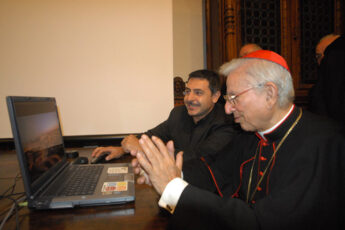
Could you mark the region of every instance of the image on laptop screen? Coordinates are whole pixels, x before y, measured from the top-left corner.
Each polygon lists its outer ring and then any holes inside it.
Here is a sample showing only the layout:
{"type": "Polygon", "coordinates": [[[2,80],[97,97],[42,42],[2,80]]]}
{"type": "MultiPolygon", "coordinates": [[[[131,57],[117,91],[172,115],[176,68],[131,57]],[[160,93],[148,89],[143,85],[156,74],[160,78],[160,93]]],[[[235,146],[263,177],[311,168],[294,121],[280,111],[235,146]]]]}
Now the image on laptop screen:
{"type": "Polygon", "coordinates": [[[58,119],[54,101],[33,101],[31,102],[16,102],[14,105],[17,116],[17,125],[24,153],[26,160],[31,182],[32,183],[48,170],[61,161],[64,155],[64,147],[58,119]]]}

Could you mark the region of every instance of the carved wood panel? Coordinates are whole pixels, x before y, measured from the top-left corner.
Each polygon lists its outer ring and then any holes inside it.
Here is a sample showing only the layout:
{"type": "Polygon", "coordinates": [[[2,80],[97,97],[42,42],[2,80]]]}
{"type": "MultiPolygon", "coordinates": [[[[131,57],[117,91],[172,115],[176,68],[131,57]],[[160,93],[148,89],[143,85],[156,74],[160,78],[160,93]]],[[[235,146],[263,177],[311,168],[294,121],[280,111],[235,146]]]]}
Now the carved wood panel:
{"type": "Polygon", "coordinates": [[[269,49],[278,52],[287,60],[293,77],[296,94],[296,103],[302,105],[306,105],[307,99],[308,91],[316,79],[315,75],[316,63],[313,63],[314,51],[317,42],[322,36],[331,32],[340,33],[344,33],[344,0],[229,0],[205,0],[206,18],[206,35],[207,65],[209,69],[216,70],[225,62],[237,57],[240,47],[246,43],[257,43],[265,49],[269,49]]]}

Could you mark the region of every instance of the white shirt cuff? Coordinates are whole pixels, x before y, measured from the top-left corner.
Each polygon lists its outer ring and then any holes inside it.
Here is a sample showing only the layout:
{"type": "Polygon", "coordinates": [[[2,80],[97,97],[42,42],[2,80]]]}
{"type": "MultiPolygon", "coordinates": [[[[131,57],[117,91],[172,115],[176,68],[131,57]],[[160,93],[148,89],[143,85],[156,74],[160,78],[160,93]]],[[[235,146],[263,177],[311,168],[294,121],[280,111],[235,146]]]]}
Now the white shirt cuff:
{"type": "Polygon", "coordinates": [[[180,178],[174,178],[173,180],[168,183],[158,203],[159,206],[167,210],[172,214],[173,214],[179,199],[183,191],[188,184],[188,183],[180,178]]]}

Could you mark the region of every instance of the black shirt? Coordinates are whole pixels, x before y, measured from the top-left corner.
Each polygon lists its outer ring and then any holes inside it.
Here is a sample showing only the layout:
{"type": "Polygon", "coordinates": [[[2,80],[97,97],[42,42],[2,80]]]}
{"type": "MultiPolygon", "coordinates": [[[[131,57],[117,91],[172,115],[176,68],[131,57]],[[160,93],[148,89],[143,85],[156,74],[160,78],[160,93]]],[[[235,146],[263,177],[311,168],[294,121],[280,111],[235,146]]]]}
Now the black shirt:
{"type": "Polygon", "coordinates": [[[201,120],[195,124],[192,117],[189,115],[185,106],[175,107],[171,112],[167,120],[156,127],[146,132],[146,134],[150,136],[154,135],[160,138],[165,142],[172,140],[174,140],[175,152],[184,151],[184,161],[194,159],[203,156],[208,163],[212,162],[217,152],[223,148],[232,138],[237,133],[237,129],[234,128],[233,119],[225,114],[224,107],[216,103],[213,110],[201,120]]]}

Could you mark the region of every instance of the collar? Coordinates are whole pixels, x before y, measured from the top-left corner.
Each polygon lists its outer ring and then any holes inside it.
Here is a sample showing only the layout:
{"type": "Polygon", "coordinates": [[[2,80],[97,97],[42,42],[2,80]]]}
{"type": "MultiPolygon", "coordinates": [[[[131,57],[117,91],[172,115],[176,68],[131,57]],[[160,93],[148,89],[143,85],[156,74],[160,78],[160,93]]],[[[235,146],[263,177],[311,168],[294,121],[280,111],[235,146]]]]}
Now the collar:
{"type": "Polygon", "coordinates": [[[281,139],[297,118],[299,113],[299,109],[294,105],[293,105],[287,114],[275,125],[271,128],[262,132],[257,132],[256,134],[259,138],[264,140],[265,141],[270,141],[272,142],[281,139]]]}
{"type": "Polygon", "coordinates": [[[192,117],[188,115],[191,119],[193,123],[193,124],[197,125],[207,121],[208,120],[212,119],[215,116],[218,104],[219,103],[215,103],[215,104],[210,112],[204,117],[196,123],[194,123],[194,121],[192,117]]]}

